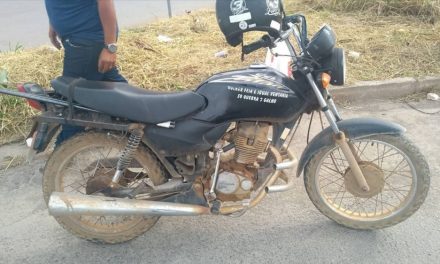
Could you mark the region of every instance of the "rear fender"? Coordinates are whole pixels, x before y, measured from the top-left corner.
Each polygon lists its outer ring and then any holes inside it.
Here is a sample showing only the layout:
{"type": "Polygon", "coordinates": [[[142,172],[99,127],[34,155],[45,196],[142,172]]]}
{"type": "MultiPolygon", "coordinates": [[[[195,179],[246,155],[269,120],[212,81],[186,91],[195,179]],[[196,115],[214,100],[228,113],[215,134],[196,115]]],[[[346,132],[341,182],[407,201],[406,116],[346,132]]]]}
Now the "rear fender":
{"type": "Polygon", "coordinates": [[[33,138],[32,148],[38,153],[45,151],[47,147],[58,130],[61,124],[57,123],[52,123],[35,121],[34,125],[29,135],[29,137],[33,138]]]}
{"type": "MultiPolygon", "coordinates": [[[[349,139],[359,139],[374,135],[400,135],[406,132],[405,128],[395,123],[371,118],[357,118],[355,119],[349,119],[338,122],[339,129],[344,132],[349,139]]],[[[329,127],[318,134],[307,146],[302,155],[298,164],[297,173],[298,178],[312,158],[318,151],[324,147],[330,146],[334,144],[334,135],[333,130],[329,127]]]]}

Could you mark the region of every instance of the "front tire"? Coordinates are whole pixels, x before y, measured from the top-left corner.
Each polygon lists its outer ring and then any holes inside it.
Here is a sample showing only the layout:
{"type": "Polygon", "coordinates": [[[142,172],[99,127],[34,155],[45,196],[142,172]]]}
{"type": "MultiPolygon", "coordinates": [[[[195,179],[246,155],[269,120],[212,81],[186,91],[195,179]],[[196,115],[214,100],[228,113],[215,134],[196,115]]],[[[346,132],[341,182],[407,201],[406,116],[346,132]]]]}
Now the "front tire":
{"type": "Polygon", "coordinates": [[[430,174],[427,162],[416,146],[403,136],[385,135],[377,135],[351,141],[361,160],[360,166],[371,189],[368,193],[361,191],[354,180],[346,160],[338,146],[334,145],[322,148],[312,158],[305,169],[305,187],[311,200],[318,210],[329,218],[344,226],[355,229],[380,229],[395,225],[405,220],[417,211],[423,203],[428,193],[430,182],[430,174]]]}
{"type": "MultiPolygon", "coordinates": [[[[65,192],[85,194],[90,192],[92,179],[98,177],[107,177],[111,178],[114,173],[120,152],[127,143],[127,138],[104,133],[88,132],[74,137],[63,143],[53,152],[46,165],[43,177],[43,192],[46,205],[52,192],[65,192]]],[[[71,233],[79,237],[93,242],[111,244],[126,242],[137,237],[150,229],[158,221],[159,217],[147,217],[137,216],[130,217],[114,216],[110,217],[98,216],[64,216],[55,218],[61,226],[71,233]]],[[[138,149],[129,168],[135,173],[135,177],[122,179],[124,186],[133,187],[147,176],[156,186],[166,181],[166,174],[161,164],[150,150],[141,144],[138,149]]],[[[103,195],[97,192],[92,195],[103,195]]]]}

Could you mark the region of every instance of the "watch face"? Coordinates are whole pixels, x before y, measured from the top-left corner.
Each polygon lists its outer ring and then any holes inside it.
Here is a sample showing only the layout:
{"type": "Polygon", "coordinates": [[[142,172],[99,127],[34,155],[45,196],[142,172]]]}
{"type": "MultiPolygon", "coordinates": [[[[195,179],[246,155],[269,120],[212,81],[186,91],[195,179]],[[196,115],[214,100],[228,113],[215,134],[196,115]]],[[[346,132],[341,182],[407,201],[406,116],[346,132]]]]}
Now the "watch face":
{"type": "Polygon", "coordinates": [[[117,45],[115,44],[109,44],[108,43],[107,48],[111,53],[116,53],[117,51],[117,45]]]}

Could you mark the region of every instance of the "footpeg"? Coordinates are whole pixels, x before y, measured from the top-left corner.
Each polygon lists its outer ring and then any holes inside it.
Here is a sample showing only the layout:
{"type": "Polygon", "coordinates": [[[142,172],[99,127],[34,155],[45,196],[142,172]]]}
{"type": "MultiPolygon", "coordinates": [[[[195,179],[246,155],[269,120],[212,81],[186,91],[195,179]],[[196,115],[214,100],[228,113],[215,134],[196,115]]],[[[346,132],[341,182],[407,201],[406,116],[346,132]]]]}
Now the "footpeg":
{"type": "Polygon", "coordinates": [[[215,200],[211,202],[211,213],[216,215],[220,214],[220,212],[221,202],[217,200],[215,200]]]}

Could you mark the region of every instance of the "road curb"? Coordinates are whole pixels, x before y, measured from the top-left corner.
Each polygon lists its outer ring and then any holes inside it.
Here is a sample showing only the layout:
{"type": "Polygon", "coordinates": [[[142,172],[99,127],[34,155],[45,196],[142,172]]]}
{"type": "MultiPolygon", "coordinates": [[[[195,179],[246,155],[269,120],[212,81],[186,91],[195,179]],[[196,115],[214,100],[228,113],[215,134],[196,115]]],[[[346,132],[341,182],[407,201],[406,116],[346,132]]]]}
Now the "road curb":
{"type": "Polygon", "coordinates": [[[376,81],[360,82],[352,86],[338,88],[332,89],[332,95],[334,95],[336,101],[362,101],[374,99],[393,99],[405,96],[411,94],[426,91],[436,86],[440,86],[440,76],[434,76],[432,77],[410,78],[401,78],[382,81],[376,81]]]}

